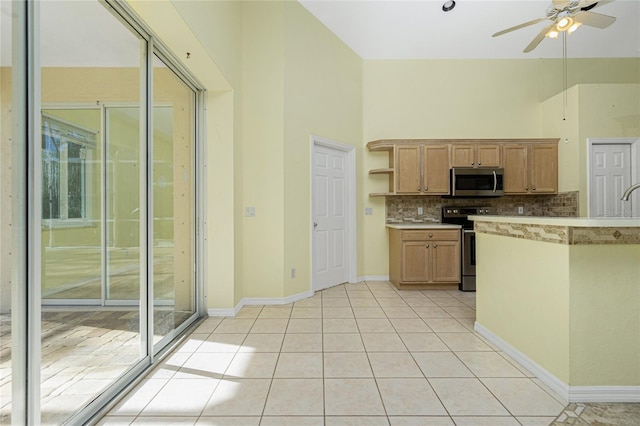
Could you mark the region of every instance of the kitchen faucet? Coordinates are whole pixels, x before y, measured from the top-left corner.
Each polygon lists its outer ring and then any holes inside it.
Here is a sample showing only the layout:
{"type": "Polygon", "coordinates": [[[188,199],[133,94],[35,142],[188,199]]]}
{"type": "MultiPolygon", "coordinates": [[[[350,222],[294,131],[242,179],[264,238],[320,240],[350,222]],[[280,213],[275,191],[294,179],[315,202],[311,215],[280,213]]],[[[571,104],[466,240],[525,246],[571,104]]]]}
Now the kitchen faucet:
{"type": "Polygon", "coordinates": [[[635,190],[639,188],[640,188],[640,183],[636,184],[635,184],[626,189],[621,199],[623,201],[628,201],[629,199],[630,194],[635,190]]]}

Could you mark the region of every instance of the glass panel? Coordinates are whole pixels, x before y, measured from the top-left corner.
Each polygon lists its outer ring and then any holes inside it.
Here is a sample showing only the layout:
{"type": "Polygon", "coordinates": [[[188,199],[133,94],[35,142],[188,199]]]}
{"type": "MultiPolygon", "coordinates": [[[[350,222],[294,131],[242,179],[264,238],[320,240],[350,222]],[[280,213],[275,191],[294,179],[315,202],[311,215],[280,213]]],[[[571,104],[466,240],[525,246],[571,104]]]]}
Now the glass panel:
{"type": "Polygon", "coordinates": [[[194,182],[195,116],[195,93],[178,78],[157,56],[153,57],[153,96],[154,100],[153,121],[153,190],[154,272],[153,276],[154,294],[154,344],[172,331],[195,313],[194,246],[195,235],[194,182]]]}
{"type": "Polygon", "coordinates": [[[140,216],[139,212],[140,200],[140,145],[139,141],[140,109],[136,107],[106,107],[106,122],[106,212],[107,276],[106,293],[107,303],[121,301],[137,302],[140,298],[140,216]]]}
{"type": "Polygon", "coordinates": [[[127,151],[123,154],[138,162],[139,117],[126,124],[132,131],[118,134],[117,142],[104,135],[114,130],[106,126],[105,105],[132,105],[136,111],[140,106],[140,40],[96,0],[86,1],[46,1],[40,3],[41,28],[42,166],[42,295],[41,419],[43,424],[62,424],[92,401],[141,359],[145,345],[141,342],[139,296],[139,230],[138,173],[132,173],[128,181],[113,179],[120,166],[113,166],[113,158],[119,159],[123,147],[133,147],[134,155],[127,151]],[[106,299],[106,282],[125,274],[131,277],[134,301],[128,306],[111,306],[106,299]],[[130,221],[126,242],[112,237],[120,218],[130,221]],[[114,252],[128,260],[114,266],[114,252]],[[121,217],[120,201],[129,214],[121,217]]]}
{"type": "MultiPolygon", "coordinates": [[[[0,1],[0,135],[0,207],[0,254],[0,425],[11,425],[12,388],[12,328],[11,313],[12,291],[12,279],[15,271],[13,267],[17,248],[15,238],[19,238],[17,226],[13,219],[13,213],[16,208],[13,187],[17,183],[14,179],[20,176],[26,176],[24,164],[14,160],[14,153],[12,149],[12,138],[13,130],[11,124],[13,120],[12,89],[12,2],[0,1]]],[[[13,338],[20,338],[16,333],[13,338]]],[[[14,423],[19,423],[15,418],[14,423]]]]}

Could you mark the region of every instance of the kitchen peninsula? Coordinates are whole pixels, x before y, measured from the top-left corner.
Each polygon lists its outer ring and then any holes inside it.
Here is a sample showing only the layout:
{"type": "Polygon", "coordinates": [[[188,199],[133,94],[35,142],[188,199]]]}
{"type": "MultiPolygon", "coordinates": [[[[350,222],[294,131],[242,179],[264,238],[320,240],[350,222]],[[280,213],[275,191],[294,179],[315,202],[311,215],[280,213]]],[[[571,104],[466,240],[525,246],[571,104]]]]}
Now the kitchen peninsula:
{"type": "Polygon", "coordinates": [[[640,402],[640,219],[608,219],[533,217],[473,216],[477,251],[477,298],[476,331],[525,366],[550,388],[569,401],[611,401],[640,402]]]}

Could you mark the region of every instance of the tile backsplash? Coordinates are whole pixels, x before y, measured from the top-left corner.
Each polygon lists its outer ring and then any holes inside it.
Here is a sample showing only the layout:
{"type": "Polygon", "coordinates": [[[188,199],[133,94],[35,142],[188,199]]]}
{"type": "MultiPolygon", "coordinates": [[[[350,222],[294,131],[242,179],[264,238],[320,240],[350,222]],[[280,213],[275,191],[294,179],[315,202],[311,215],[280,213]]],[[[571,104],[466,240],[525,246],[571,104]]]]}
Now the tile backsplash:
{"type": "Polygon", "coordinates": [[[505,196],[497,198],[447,198],[423,196],[386,196],[386,222],[440,222],[442,206],[465,206],[490,207],[495,215],[518,216],[518,207],[523,207],[523,216],[578,217],[578,191],[560,193],[555,195],[515,196],[505,196]],[[418,215],[418,207],[423,208],[423,214],[418,215]]]}

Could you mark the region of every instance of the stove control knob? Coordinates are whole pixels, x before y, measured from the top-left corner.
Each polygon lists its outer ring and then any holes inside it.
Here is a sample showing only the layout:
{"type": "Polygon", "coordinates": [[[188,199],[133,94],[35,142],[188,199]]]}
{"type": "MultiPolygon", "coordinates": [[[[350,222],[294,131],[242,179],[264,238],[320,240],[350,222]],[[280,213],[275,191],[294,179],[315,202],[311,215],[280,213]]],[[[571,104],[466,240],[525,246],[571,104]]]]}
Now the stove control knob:
{"type": "Polygon", "coordinates": [[[457,214],[458,213],[458,209],[454,209],[453,212],[457,214]]]}

